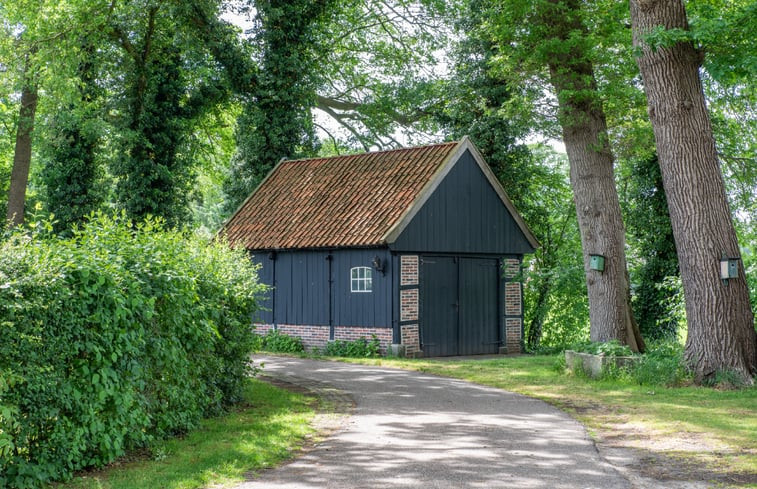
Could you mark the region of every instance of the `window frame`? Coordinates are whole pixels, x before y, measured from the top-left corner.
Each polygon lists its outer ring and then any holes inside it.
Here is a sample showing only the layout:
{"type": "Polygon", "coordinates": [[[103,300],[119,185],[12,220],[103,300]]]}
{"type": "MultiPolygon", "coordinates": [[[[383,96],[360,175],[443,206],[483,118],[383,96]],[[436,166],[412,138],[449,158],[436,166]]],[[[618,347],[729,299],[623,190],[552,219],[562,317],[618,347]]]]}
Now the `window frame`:
{"type": "Polygon", "coordinates": [[[350,293],[372,293],[372,268],[367,266],[350,267],[350,293]],[[363,288],[360,288],[361,283],[363,288]]]}

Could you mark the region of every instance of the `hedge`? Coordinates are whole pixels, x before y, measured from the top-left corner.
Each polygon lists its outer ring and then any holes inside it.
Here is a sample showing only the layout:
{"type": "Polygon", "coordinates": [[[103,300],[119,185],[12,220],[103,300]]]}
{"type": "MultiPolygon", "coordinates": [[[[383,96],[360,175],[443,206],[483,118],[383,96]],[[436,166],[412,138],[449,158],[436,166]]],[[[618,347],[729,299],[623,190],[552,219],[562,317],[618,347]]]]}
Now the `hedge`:
{"type": "Polygon", "coordinates": [[[256,269],[242,251],[233,251],[223,243],[208,243],[176,231],[164,230],[159,221],[149,219],[138,225],[123,217],[96,216],[67,239],[37,233],[13,233],[0,243],[0,451],[0,487],[33,488],[50,481],[69,479],[75,470],[106,465],[129,450],[148,445],[153,440],[185,432],[196,426],[202,417],[216,414],[240,399],[244,378],[250,373],[249,354],[254,344],[250,321],[262,286],[257,285],[256,269]]]}

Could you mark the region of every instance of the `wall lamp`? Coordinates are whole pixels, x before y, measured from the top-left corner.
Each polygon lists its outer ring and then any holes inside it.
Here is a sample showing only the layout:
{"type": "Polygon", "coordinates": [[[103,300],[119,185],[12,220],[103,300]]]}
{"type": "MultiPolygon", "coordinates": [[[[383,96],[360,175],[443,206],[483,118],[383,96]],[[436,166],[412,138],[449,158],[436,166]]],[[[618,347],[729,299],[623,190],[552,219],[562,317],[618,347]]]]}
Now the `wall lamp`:
{"type": "Polygon", "coordinates": [[[379,256],[375,256],[373,259],[372,264],[375,270],[382,273],[383,276],[385,274],[386,264],[387,263],[383,262],[379,256]]]}

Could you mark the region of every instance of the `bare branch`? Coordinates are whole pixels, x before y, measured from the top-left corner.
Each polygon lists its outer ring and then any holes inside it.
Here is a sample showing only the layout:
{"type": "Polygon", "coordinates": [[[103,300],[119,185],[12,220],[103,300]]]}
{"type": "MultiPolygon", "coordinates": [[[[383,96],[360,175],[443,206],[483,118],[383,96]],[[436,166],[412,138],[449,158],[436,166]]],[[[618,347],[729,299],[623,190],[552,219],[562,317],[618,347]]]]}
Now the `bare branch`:
{"type": "Polygon", "coordinates": [[[343,127],[351,133],[358,141],[363,147],[365,151],[369,151],[370,147],[369,141],[362,135],[350,124],[345,121],[343,116],[339,114],[327,106],[318,107],[325,112],[339,123],[343,127]]]}
{"type": "Polygon", "coordinates": [[[339,144],[337,140],[333,134],[325,127],[320,124],[316,123],[314,123],[315,126],[323,131],[331,140],[337,155],[341,154],[339,150],[339,144]]]}
{"type": "MultiPolygon", "coordinates": [[[[366,104],[355,102],[340,100],[317,94],[316,99],[317,107],[325,111],[326,108],[344,111],[359,112],[366,104]]],[[[393,121],[403,126],[408,127],[421,119],[428,114],[424,110],[417,109],[411,114],[402,114],[391,108],[386,108],[385,112],[393,121]]]]}

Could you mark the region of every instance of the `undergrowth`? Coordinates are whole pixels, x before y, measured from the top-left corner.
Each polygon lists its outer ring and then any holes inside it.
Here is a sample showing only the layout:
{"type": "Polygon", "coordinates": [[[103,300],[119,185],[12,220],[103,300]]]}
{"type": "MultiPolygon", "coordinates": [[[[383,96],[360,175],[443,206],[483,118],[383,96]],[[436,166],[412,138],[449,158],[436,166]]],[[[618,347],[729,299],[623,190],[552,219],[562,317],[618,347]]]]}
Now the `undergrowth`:
{"type": "Polygon", "coordinates": [[[260,335],[256,337],[256,349],[276,353],[303,353],[305,349],[302,339],[298,337],[293,337],[272,329],[268,331],[265,335],[260,335]]]}

